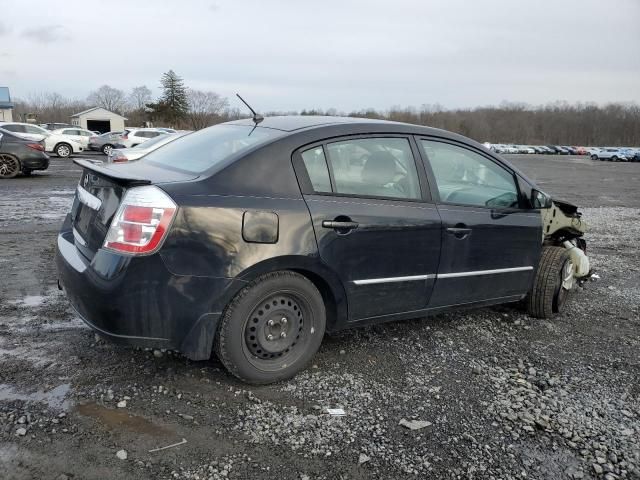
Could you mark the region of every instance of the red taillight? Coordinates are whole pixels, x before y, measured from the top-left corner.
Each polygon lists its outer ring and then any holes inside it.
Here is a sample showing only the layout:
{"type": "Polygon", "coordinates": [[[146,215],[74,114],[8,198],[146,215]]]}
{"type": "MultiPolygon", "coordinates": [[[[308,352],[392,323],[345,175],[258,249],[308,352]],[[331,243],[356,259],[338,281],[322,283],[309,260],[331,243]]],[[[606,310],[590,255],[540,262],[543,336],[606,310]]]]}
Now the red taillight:
{"type": "Polygon", "coordinates": [[[122,137],[122,139],[127,140],[128,138],[128,134],[124,134],[122,137]]]}
{"type": "Polygon", "coordinates": [[[35,143],[30,143],[26,145],[29,148],[39,151],[43,151],[45,150],[43,146],[41,144],[35,143]]]}
{"type": "Polygon", "coordinates": [[[111,157],[111,162],[114,163],[124,163],[128,162],[128,158],[125,155],[121,154],[116,154],[115,156],[111,157]]]}
{"type": "Polygon", "coordinates": [[[177,209],[176,205],[166,193],[154,186],[144,186],[129,189],[112,221],[104,243],[105,248],[120,252],[132,254],[152,254],[159,248],[167,233],[177,209]]]}

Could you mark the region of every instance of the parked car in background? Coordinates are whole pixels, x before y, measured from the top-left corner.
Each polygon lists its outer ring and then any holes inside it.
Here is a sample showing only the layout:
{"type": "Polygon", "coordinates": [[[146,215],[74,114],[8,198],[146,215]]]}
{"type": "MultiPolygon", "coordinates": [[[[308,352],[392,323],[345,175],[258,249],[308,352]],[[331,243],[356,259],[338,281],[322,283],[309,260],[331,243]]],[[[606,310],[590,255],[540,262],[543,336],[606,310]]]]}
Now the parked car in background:
{"type": "Polygon", "coordinates": [[[71,138],[64,135],[54,133],[39,126],[27,123],[13,122],[0,122],[0,128],[10,131],[22,137],[37,141],[44,140],[45,147],[45,151],[55,153],[58,157],[67,158],[72,154],[81,152],[85,149],[82,145],[71,138]]]}
{"type": "Polygon", "coordinates": [[[123,133],[122,131],[113,131],[98,135],[92,136],[89,140],[89,149],[95,151],[101,151],[104,155],[109,155],[115,145],[120,143],[121,137],[123,133]]]}
{"type": "Polygon", "coordinates": [[[577,206],[553,200],[517,169],[472,140],[442,130],[400,123],[346,117],[264,117],[259,124],[247,119],[203,129],[153,151],[139,161],[122,164],[99,164],[86,160],[75,160],[83,168],[73,205],[55,242],[59,284],[79,316],[102,336],[128,344],[180,350],[190,360],[208,360],[214,351],[230,373],[247,382],[261,384],[285,380],[305,368],[317,351],[326,332],[377,322],[422,317],[458,307],[484,306],[524,300],[530,315],[545,319],[565,309],[570,292],[591,273],[583,235],[586,227],[577,206]]]}
{"type": "Polygon", "coordinates": [[[43,123],[45,124],[40,124],[40,126],[48,130],[54,130],[64,128],[77,128],[77,127],[71,124],[65,123],[43,123]]]}
{"type": "Polygon", "coordinates": [[[159,127],[156,129],[163,131],[167,133],[170,133],[175,134],[173,133],[178,133],[178,131],[174,129],[170,128],[163,127],[159,127]]]}
{"type": "Polygon", "coordinates": [[[35,170],[46,170],[49,165],[49,158],[45,151],[44,140],[36,141],[27,139],[7,130],[0,128],[0,178],[12,178],[21,173],[28,175],[35,170]]]}
{"type": "Polygon", "coordinates": [[[591,155],[592,160],[600,160],[602,161],[607,160],[616,162],[619,161],[628,161],[629,159],[625,152],[617,148],[613,148],[607,147],[608,148],[603,148],[597,153],[591,155]]]}
{"type": "Polygon", "coordinates": [[[107,163],[124,163],[137,160],[149,153],[173,141],[190,133],[190,132],[186,133],[180,133],[161,135],[148,140],[142,144],[136,146],[136,147],[120,149],[112,149],[110,153],[108,154],[107,163]]]}
{"type": "Polygon", "coordinates": [[[130,148],[139,145],[152,138],[154,138],[160,135],[165,135],[168,133],[163,130],[155,128],[126,128],[123,133],[118,144],[125,148],[130,148]]]}
{"type": "Polygon", "coordinates": [[[88,130],[77,127],[73,127],[71,128],[64,128],[52,130],[52,133],[56,134],[60,134],[68,137],[81,144],[85,150],[88,149],[89,143],[90,138],[96,134],[88,130]]]}

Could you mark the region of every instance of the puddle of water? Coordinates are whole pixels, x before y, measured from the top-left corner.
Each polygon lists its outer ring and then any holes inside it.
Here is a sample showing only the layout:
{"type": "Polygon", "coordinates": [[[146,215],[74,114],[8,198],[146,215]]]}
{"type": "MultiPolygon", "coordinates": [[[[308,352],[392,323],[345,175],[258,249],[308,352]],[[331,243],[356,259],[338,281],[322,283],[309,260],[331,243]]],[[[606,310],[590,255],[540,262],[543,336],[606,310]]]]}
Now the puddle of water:
{"type": "Polygon", "coordinates": [[[133,415],[123,410],[110,409],[95,403],[79,404],[75,409],[78,413],[84,416],[96,419],[107,428],[111,430],[127,430],[136,433],[157,436],[164,436],[172,434],[163,427],[159,426],[144,418],[139,416],[133,415]]]}
{"type": "Polygon", "coordinates": [[[68,410],[71,405],[71,400],[65,399],[70,389],[70,384],[62,384],[48,391],[39,391],[28,394],[16,392],[13,386],[5,384],[0,384],[0,401],[12,401],[19,400],[29,402],[43,402],[48,404],[53,409],[57,409],[68,410]]]}

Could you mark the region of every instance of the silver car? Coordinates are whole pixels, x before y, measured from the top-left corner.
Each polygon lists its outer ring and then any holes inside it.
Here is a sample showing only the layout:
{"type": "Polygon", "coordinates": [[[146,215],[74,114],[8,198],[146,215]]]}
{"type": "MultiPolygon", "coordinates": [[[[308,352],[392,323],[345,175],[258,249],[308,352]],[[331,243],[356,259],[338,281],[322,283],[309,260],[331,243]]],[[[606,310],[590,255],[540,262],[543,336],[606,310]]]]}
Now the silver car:
{"type": "Polygon", "coordinates": [[[161,135],[146,141],[144,143],[132,148],[112,149],[107,158],[107,163],[122,163],[137,160],[148,153],[162,146],[186,135],[192,132],[181,132],[177,133],[161,135]]]}
{"type": "Polygon", "coordinates": [[[99,135],[91,137],[88,145],[89,149],[96,151],[101,151],[104,155],[109,155],[113,149],[114,145],[118,144],[123,133],[122,131],[112,131],[99,135]]]}

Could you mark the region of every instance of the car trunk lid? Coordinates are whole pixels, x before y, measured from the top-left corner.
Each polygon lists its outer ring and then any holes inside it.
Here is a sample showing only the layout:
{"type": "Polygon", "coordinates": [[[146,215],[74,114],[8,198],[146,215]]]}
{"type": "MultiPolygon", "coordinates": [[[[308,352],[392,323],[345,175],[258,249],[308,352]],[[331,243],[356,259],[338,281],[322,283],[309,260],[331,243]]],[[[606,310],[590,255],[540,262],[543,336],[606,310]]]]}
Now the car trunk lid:
{"type": "Polygon", "coordinates": [[[83,168],[82,175],[76,189],[76,193],[71,212],[73,231],[76,246],[85,257],[92,259],[96,251],[101,248],[112,220],[127,190],[134,187],[144,185],[169,183],[193,180],[197,175],[181,173],[155,166],[141,163],[106,165],[78,159],[73,161],[83,168]]]}

